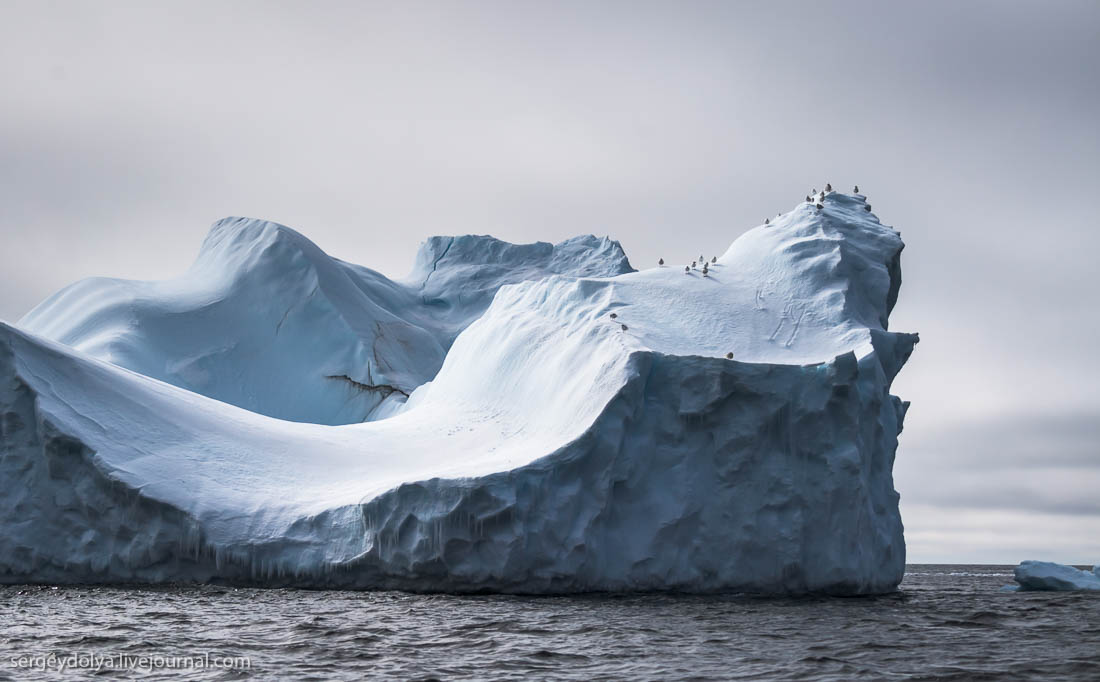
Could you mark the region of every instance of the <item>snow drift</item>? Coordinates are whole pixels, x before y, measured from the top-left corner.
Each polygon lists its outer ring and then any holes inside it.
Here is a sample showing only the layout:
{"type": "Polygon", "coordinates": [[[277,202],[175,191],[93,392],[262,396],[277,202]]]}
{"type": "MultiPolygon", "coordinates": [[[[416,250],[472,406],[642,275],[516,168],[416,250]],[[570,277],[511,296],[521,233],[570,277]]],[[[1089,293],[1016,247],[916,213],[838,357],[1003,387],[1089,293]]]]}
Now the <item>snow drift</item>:
{"type": "Polygon", "coordinates": [[[228,217],[214,225],[191,269],[180,278],[158,283],[99,278],[80,281],[49,298],[20,320],[19,327],[142,374],[262,414],[287,420],[335,425],[373,420],[400,405],[413,389],[435,376],[455,336],[485,310],[499,286],[561,273],[576,276],[610,276],[633,271],[618,243],[584,236],[555,245],[544,243],[513,245],[486,236],[434,237],[422,246],[412,273],[402,282],[393,282],[375,271],[333,259],[296,231],[267,221],[228,217]]]}
{"type": "Polygon", "coordinates": [[[216,225],[192,274],[172,284],[77,284],[36,309],[19,329],[0,324],[0,578],[9,582],[225,581],[272,585],[462,591],[555,592],[634,590],[871,593],[893,590],[903,577],[904,541],[891,469],[907,404],[888,392],[918,337],[886,330],[900,284],[901,237],[869,212],[861,196],[835,193],[744,234],[704,273],[678,265],[632,273],[615,243],[586,237],[556,245],[515,246],[483,238],[434,238],[423,248],[411,278],[402,284],[329,258],[287,228],[240,220],[216,225]],[[380,408],[369,400],[344,413],[347,396],[330,397],[323,378],[340,371],[359,383],[408,387],[409,400],[382,407],[386,419],[331,426],[380,408]],[[278,332],[294,336],[283,348],[270,328],[285,318],[278,332]],[[356,320],[389,321],[397,330],[355,324],[356,320]],[[315,423],[299,423],[260,414],[266,410],[315,423]],[[254,395],[232,395],[237,386],[253,386],[254,395]],[[278,382],[261,383],[275,366],[278,382]],[[219,306],[245,315],[230,320],[219,306]],[[203,391],[186,389],[198,376],[203,391]]]}

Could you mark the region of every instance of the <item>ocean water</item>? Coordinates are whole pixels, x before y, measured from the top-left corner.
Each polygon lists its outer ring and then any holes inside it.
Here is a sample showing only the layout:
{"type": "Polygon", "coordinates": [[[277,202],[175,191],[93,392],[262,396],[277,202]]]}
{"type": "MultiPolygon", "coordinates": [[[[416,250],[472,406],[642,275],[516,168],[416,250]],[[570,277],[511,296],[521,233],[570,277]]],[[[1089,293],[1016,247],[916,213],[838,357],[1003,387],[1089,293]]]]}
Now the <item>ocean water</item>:
{"type": "Polygon", "coordinates": [[[210,679],[233,680],[491,679],[632,680],[1100,680],[1100,593],[1003,593],[998,588],[1013,581],[1008,566],[911,565],[898,593],[870,598],[766,598],[732,595],[708,596],[657,595],[546,597],[416,595],[393,592],[338,592],[197,587],[129,588],[0,586],[2,609],[0,679],[210,679]]]}

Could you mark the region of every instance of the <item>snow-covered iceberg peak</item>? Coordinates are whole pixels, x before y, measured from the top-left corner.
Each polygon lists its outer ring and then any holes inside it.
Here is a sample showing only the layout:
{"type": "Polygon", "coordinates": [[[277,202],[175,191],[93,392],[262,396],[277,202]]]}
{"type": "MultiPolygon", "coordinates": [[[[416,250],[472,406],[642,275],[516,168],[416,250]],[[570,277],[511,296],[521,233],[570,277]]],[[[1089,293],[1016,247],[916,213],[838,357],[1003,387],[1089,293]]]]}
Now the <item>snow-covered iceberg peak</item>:
{"type": "Polygon", "coordinates": [[[538,280],[557,274],[579,277],[610,277],[634,271],[618,242],[589,235],[572,238],[555,245],[545,242],[514,244],[483,235],[466,235],[451,237],[432,237],[422,244],[416,258],[414,269],[403,282],[418,294],[423,304],[430,307],[438,324],[452,334],[451,339],[487,308],[497,290],[503,285],[538,280]]]}
{"type": "MultiPolygon", "coordinates": [[[[0,325],[0,446],[0,574],[8,580],[105,581],[221,580],[265,584],[462,591],[556,592],[634,590],[872,593],[893,590],[902,578],[905,551],[891,469],[907,405],[888,391],[917,337],[886,330],[900,284],[901,237],[870,214],[860,196],[831,194],[746,233],[704,269],[697,253],[652,270],[614,274],[629,268],[616,245],[599,239],[512,248],[480,236],[429,243],[412,277],[391,290],[417,299],[445,327],[465,305],[479,312],[445,348],[439,371],[383,420],[337,427],[272,419],[121,368],[23,330],[0,325]],[[531,266],[543,274],[499,286],[484,310],[478,278],[507,257],[502,279],[531,266]]],[[[342,300],[342,284],[325,278],[358,271],[337,262],[331,275],[317,274],[319,301],[342,300]]],[[[250,263],[251,251],[227,249],[250,263]]]]}
{"type": "Polygon", "coordinates": [[[374,271],[333,259],[300,233],[271,221],[228,217],[213,225],[191,269],[180,278],[157,283],[98,278],[77,282],[40,304],[19,322],[19,327],[131,370],[258,413],[287,420],[335,425],[373,420],[393,413],[414,389],[434,377],[455,335],[481,314],[500,285],[559,274],[572,276],[611,275],[632,271],[617,242],[582,236],[555,246],[543,243],[516,245],[485,237],[432,237],[421,251],[412,282],[396,283],[374,271]]]}
{"type": "Polygon", "coordinates": [[[467,268],[480,279],[496,279],[489,274],[495,269],[499,269],[496,275],[522,281],[515,273],[528,274],[533,271],[540,274],[553,273],[592,277],[609,277],[634,271],[619,243],[607,237],[600,238],[590,235],[578,236],[556,244],[537,242],[529,244],[514,244],[484,235],[464,235],[451,237],[436,236],[424,241],[418,252],[414,268],[406,280],[422,289],[432,284],[431,278],[439,272],[443,279],[452,278],[458,269],[467,268]]]}

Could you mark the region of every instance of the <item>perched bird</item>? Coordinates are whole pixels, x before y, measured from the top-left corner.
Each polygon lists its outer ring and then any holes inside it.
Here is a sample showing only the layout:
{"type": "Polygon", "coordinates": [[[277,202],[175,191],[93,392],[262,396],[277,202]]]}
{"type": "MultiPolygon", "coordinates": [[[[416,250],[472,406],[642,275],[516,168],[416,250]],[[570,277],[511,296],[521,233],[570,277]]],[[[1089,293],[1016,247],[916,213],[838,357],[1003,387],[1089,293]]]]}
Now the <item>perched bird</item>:
{"type": "Polygon", "coordinates": [[[817,203],[819,204],[816,204],[816,209],[819,210],[819,211],[823,209],[823,205],[821,203],[817,203]]]}
{"type": "Polygon", "coordinates": [[[690,267],[689,266],[685,266],[685,272],[687,275],[690,271],[690,267]]]}
{"type": "Polygon", "coordinates": [[[732,352],[728,352],[726,355],[726,358],[729,359],[733,359],[733,354],[732,352]]]}
{"type": "Polygon", "coordinates": [[[626,331],[628,330],[628,326],[624,324],[622,324],[621,327],[622,331],[626,331]]]}
{"type": "Polygon", "coordinates": [[[766,225],[770,224],[770,219],[765,218],[764,225],[766,225]]]}
{"type": "Polygon", "coordinates": [[[866,205],[864,207],[867,212],[871,211],[871,207],[872,208],[870,204],[864,204],[866,205]]]}
{"type": "Polygon", "coordinates": [[[831,184],[827,183],[825,186],[825,192],[832,192],[832,189],[831,184]]]}
{"type": "Polygon", "coordinates": [[[858,194],[859,192],[859,190],[858,185],[855,185],[853,191],[854,193],[858,194]]]}
{"type": "Polygon", "coordinates": [[[700,255],[699,260],[700,261],[705,261],[705,257],[702,255],[700,255]]]}
{"type": "Polygon", "coordinates": [[[811,195],[816,195],[817,193],[817,192],[816,188],[815,188],[811,190],[811,195]]]}
{"type": "Polygon", "coordinates": [[[712,258],[711,263],[716,263],[717,257],[715,256],[713,257],[712,258]]]}
{"type": "Polygon", "coordinates": [[[614,320],[615,319],[617,318],[617,314],[615,313],[611,313],[610,316],[610,318],[614,320]]]}
{"type": "Polygon", "coordinates": [[[805,201],[808,203],[812,203],[812,200],[810,195],[808,195],[805,197],[805,201]]]}
{"type": "Polygon", "coordinates": [[[691,265],[691,267],[693,270],[696,266],[697,262],[695,261],[693,261],[691,265]]]}
{"type": "Polygon", "coordinates": [[[664,265],[664,261],[663,258],[659,258],[658,264],[659,266],[663,266],[664,265]]]}

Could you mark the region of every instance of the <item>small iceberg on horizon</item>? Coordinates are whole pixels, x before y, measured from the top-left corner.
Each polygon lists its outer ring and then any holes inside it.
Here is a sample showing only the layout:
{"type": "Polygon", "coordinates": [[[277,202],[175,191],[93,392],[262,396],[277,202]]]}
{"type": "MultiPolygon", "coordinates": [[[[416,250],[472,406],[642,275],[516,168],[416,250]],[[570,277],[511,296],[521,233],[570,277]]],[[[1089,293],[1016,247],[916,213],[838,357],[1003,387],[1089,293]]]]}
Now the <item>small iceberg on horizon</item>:
{"type": "Polygon", "coordinates": [[[1100,591],[1100,565],[1094,566],[1091,572],[1066,565],[1050,562],[1029,560],[1021,562],[1014,570],[1014,576],[1018,585],[1005,585],[1003,591],[1070,591],[1093,590],[1100,591]]]}

